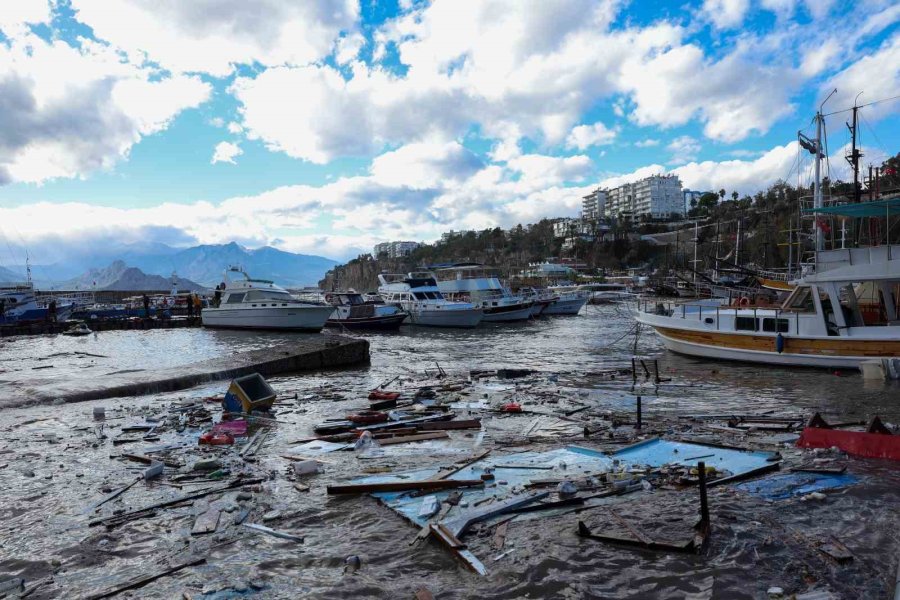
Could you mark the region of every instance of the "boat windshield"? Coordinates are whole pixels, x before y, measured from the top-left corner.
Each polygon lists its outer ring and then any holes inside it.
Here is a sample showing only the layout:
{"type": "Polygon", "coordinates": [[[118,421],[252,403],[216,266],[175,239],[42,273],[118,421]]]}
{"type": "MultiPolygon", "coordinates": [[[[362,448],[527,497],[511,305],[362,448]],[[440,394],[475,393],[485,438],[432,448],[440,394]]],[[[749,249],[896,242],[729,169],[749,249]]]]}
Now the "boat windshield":
{"type": "Polygon", "coordinates": [[[247,301],[255,301],[269,299],[286,300],[293,299],[287,291],[264,289],[260,289],[258,290],[254,290],[247,292],[246,297],[247,301]]]}
{"type": "Polygon", "coordinates": [[[812,289],[809,287],[798,287],[785,302],[783,309],[798,312],[815,312],[815,307],[812,294],[812,289]]]}
{"type": "Polygon", "coordinates": [[[414,292],[414,297],[419,300],[429,300],[427,299],[436,300],[441,300],[442,296],[440,292],[414,292]]]}

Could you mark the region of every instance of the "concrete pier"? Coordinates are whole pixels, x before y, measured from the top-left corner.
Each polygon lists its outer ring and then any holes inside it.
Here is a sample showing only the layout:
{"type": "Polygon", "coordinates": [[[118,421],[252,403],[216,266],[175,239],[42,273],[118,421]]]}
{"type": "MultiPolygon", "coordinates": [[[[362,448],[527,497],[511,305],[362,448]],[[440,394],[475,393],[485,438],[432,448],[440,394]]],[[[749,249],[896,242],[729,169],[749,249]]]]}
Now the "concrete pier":
{"type": "Polygon", "coordinates": [[[168,369],[132,371],[109,375],[99,379],[73,381],[61,389],[58,384],[47,390],[31,389],[28,401],[22,402],[22,398],[0,398],[0,406],[13,406],[22,404],[64,402],[68,403],[107,398],[145,395],[185,389],[211,381],[226,380],[256,372],[267,377],[289,373],[369,364],[369,344],[367,340],[333,335],[311,336],[300,341],[278,345],[266,349],[240,353],[168,369]]]}
{"type": "MultiPolygon", "coordinates": [[[[179,316],[168,318],[159,318],[155,317],[143,318],[103,319],[85,321],[91,330],[97,332],[105,331],[167,329],[191,327],[201,327],[201,321],[199,317],[190,318],[179,316]]],[[[36,322],[18,324],[0,325],[0,337],[35,335],[48,335],[59,334],[70,328],[75,321],[64,321],[58,322],[40,321],[36,322]]]]}

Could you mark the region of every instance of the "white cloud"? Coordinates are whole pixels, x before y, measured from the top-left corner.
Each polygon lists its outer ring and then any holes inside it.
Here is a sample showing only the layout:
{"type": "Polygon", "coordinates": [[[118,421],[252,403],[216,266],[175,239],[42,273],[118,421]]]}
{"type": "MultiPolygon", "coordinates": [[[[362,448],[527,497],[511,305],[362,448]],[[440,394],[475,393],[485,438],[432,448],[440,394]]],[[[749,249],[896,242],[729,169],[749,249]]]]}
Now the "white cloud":
{"type": "Polygon", "coordinates": [[[684,135],[674,139],[668,144],[666,148],[672,155],[670,164],[683,164],[691,161],[695,159],[697,154],[701,151],[702,147],[696,139],[690,136],[684,135]]]}
{"type": "Polygon", "coordinates": [[[337,63],[343,65],[348,63],[357,58],[361,49],[365,44],[365,37],[358,32],[354,32],[343,37],[338,40],[336,49],[335,58],[337,63]]]}
{"type": "Polygon", "coordinates": [[[645,62],[637,61],[625,66],[622,79],[623,87],[632,90],[635,108],[630,117],[641,126],[660,125],[665,127],[682,125],[699,116],[705,123],[704,134],[711,139],[728,142],[739,141],[754,132],[764,133],[779,119],[791,113],[793,109],[788,97],[798,82],[796,75],[790,68],[776,64],[766,65],[755,64],[752,53],[740,48],[716,62],[708,62],[700,47],[688,44],[658,54],[645,62]]]}
{"type": "Polygon", "coordinates": [[[617,130],[607,128],[602,122],[598,122],[591,125],[580,125],[573,128],[566,141],[567,147],[583,150],[592,146],[607,145],[613,143],[617,135],[617,130]]]}
{"type": "Polygon", "coordinates": [[[634,145],[641,148],[648,147],[654,147],[658,146],[661,142],[657,139],[650,138],[646,139],[637,141],[634,145]]]}
{"type": "Polygon", "coordinates": [[[209,98],[210,86],[196,78],[184,76],[161,77],[150,71],[123,61],[113,50],[101,44],[82,40],[80,50],[62,41],[47,42],[32,34],[23,34],[6,45],[0,44],[0,95],[5,107],[0,116],[0,183],[15,181],[38,183],[57,177],[82,177],[96,169],[108,168],[127,155],[132,146],[144,137],[166,128],[181,111],[197,106],[209,98]]]}
{"type": "Polygon", "coordinates": [[[77,19],[91,27],[96,35],[128,53],[129,57],[139,62],[144,55],[174,72],[203,72],[218,76],[225,76],[231,73],[235,64],[302,65],[314,62],[330,54],[340,31],[353,25],[359,15],[357,0],[259,0],[251,3],[241,0],[71,0],[77,19]]]}
{"type": "MultiPolygon", "coordinates": [[[[859,99],[860,104],[900,95],[900,33],[895,33],[890,39],[886,40],[876,52],[860,58],[848,67],[834,76],[822,88],[820,99],[825,97],[833,89],[838,89],[838,94],[829,101],[829,107],[843,108],[852,106],[857,95],[861,91],[865,92],[859,99]]],[[[865,118],[876,119],[895,113],[900,105],[900,99],[863,108],[861,112],[865,118]]]]}
{"type": "Polygon", "coordinates": [[[630,173],[608,177],[600,182],[602,187],[614,187],[657,174],[677,174],[685,188],[697,190],[716,190],[723,188],[729,191],[735,190],[742,194],[753,194],[780,180],[786,180],[794,171],[794,166],[797,156],[797,145],[795,141],[784,145],[775,147],[752,160],[736,160],[691,162],[673,169],[666,169],[663,165],[655,164],[642,167],[630,173]]]}
{"type": "Polygon", "coordinates": [[[0,30],[8,37],[17,37],[27,32],[27,24],[36,24],[49,22],[51,16],[49,0],[11,0],[0,3],[0,30]]]}
{"type": "Polygon", "coordinates": [[[222,162],[233,164],[235,164],[235,158],[243,154],[243,151],[237,143],[223,141],[216,145],[213,156],[211,160],[211,164],[222,162]]]}
{"type": "Polygon", "coordinates": [[[741,25],[749,8],[749,0],[704,0],[702,10],[706,17],[719,29],[730,29],[735,28],[741,25]]]}
{"type": "Polygon", "coordinates": [[[243,132],[243,127],[239,123],[231,121],[227,125],[227,130],[231,133],[236,135],[243,132]]]}
{"type": "Polygon", "coordinates": [[[417,189],[440,187],[464,179],[478,171],[482,166],[481,160],[457,142],[443,142],[435,140],[426,142],[408,144],[397,149],[383,154],[373,160],[370,170],[373,181],[384,186],[401,187],[409,187],[417,189]]]}
{"type": "Polygon", "coordinates": [[[842,50],[840,43],[834,39],[828,39],[823,42],[817,43],[806,51],[802,58],[800,68],[801,73],[807,77],[812,77],[827,69],[835,60],[840,54],[842,50]]]}

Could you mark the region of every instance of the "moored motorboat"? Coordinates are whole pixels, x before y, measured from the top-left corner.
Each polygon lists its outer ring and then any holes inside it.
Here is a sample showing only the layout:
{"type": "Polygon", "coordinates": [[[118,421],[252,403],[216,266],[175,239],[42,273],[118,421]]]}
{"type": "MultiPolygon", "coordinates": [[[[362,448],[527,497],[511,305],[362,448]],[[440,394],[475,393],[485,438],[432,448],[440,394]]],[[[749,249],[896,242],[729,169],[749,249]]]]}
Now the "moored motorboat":
{"type": "Polygon", "coordinates": [[[407,275],[393,274],[380,274],[378,278],[380,283],[379,293],[386,303],[399,307],[407,313],[407,321],[412,324],[423,326],[472,328],[478,325],[483,317],[482,309],[469,302],[452,301],[445,299],[434,278],[428,274],[411,273],[407,275]]]}
{"type": "Polygon", "coordinates": [[[514,294],[502,284],[491,268],[475,263],[466,263],[438,267],[434,269],[438,287],[447,299],[474,303],[473,304],[483,309],[485,322],[507,322],[525,320],[531,318],[533,301],[519,294],[514,294]]]}
{"type": "Polygon", "coordinates": [[[209,328],[262,329],[317,332],[321,330],[334,309],[327,304],[301,301],[292,297],[289,292],[269,280],[251,279],[241,268],[231,267],[225,274],[224,289],[217,290],[218,301],[216,305],[203,310],[201,314],[202,325],[209,328]]]}
{"type": "Polygon", "coordinates": [[[62,332],[62,335],[75,337],[89,335],[93,333],[93,332],[85,323],[81,322],[73,325],[68,329],[62,332]]]}
{"type": "Polygon", "coordinates": [[[587,303],[590,297],[588,293],[577,289],[573,286],[562,286],[549,289],[557,296],[543,311],[542,315],[577,315],[587,303]]]}
{"type": "Polygon", "coordinates": [[[378,330],[393,330],[398,329],[408,315],[400,308],[382,303],[366,301],[361,294],[354,292],[330,292],[325,294],[325,301],[335,308],[326,323],[327,326],[336,327],[343,327],[353,330],[361,329],[378,330]]]}

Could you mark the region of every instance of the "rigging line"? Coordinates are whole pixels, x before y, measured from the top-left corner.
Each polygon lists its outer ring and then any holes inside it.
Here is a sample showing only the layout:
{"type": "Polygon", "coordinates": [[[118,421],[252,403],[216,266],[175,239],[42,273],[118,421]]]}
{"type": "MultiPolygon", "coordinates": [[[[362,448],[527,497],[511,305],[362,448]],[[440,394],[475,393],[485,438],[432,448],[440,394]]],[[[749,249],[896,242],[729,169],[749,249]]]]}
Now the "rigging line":
{"type": "Polygon", "coordinates": [[[860,115],[860,119],[872,135],[880,149],[884,152],[886,156],[890,157],[891,156],[884,145],[878,137],[873,128],[868,124],[867,120],[860,115]]]}
{"type": "MultiPolygon", "coordinates": [[[[870,106],[884,102],[900,99],[900,95],[879,99],[862,105],[856,106],[856,109],[870,106]]],[[[851,108],[842,109],[829,113],[822,115],[824,117],[846,112],[852,111],[854,107],[849,107],[851,108]]]]}

